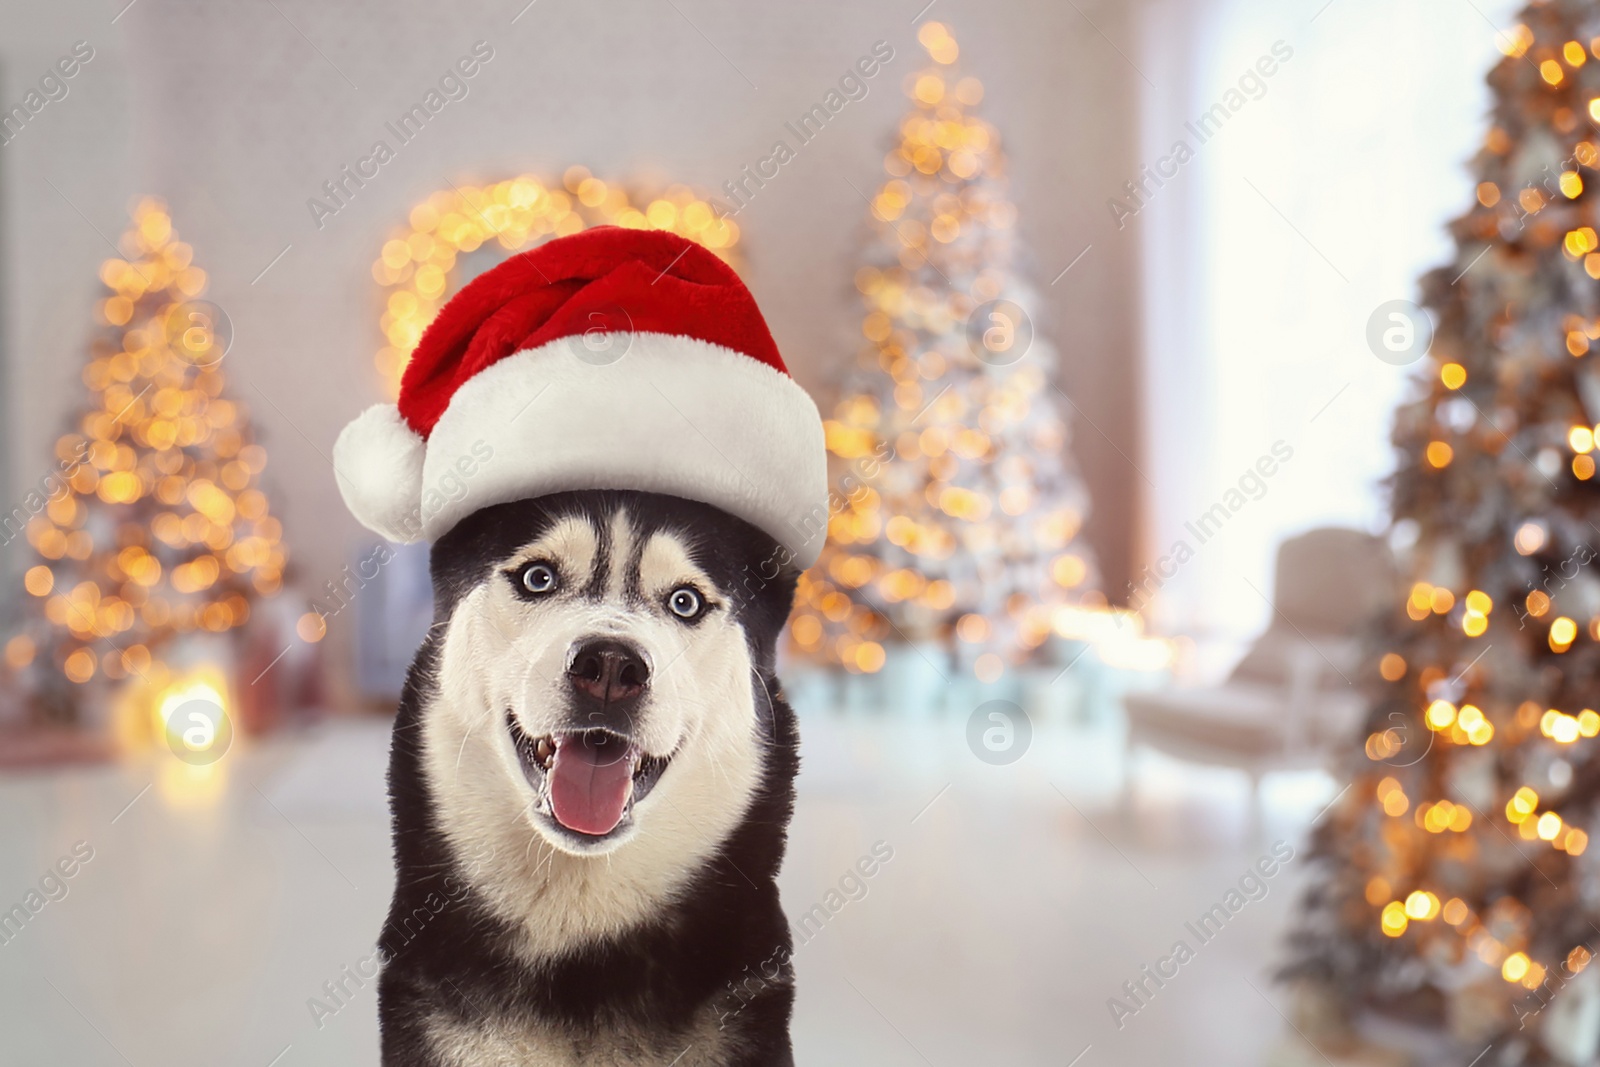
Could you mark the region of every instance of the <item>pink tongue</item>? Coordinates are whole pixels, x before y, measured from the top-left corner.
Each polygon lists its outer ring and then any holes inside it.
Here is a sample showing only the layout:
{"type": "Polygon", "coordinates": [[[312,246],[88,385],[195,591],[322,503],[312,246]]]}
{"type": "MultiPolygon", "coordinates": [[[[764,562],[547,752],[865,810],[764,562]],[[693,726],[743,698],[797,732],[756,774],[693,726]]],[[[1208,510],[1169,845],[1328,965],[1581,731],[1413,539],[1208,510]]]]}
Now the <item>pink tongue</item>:
{"type": "Polygon", "coordinates": [[[633,762],[624,743],[614,738],[600,743],[589,740],[592,735],[569,735],[556,738],[556,752],[551,769],[551,799],[555,817],[565,827],[585,834],[603,835],[615,828],[622,818],[631,792],[633,762]]]}

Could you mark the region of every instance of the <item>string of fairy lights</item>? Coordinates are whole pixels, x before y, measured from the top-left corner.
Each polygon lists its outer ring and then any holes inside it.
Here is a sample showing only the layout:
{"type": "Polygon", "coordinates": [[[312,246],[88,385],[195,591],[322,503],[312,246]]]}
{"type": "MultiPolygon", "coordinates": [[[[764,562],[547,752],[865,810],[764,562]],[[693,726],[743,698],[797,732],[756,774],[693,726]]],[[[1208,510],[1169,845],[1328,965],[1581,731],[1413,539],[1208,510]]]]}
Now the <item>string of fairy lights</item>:
{"type": "Polygon", "coordinates": [[[121,257],[104,261],[99,276],[110,292],[94,308],[105,334],[95,340],[81,376],[90,402],[54,446],[61,491],[41,495],[42,506],[25,527],[27,540],[40,559],[24,573],[23,583],[50,627],[23,631],[7,641],[4,654],[9,667],[22,670],[41,655],[70,682],[83,684],[99,675],[114,680],[145,672],[170,641],[191,633],[224,634],[249,620],[252,599],[280,591],[286,559],[281,527],[258,484],[268,456],[255,441],[243,406],[225,396],[220,361],[230,340],[218,309],[198,299],[207,286],[206,272],[193,263],[193,248],[178,239],[163,203],[145,198],[134,207],[132,225],[120,242],[121,257]]]}
{"type": "Polygon", "coordinates": [[[800,579],[790,636],[801,653],[856,673],[882,670],[890,640],[929,638],[968,649],[976,676],[990,682],[1062,627],[1078,603],[1105,604],[1090,588],[1093,562],[1075,542],[1083,523],[1084,504],[1046,462],[1066,451],[1066,427],[1039,395],[1049,387],[1041,357],[1007,367],[985,367],[967,345],[966,323],[977,307],[1001,297],[1013,283],[1008,266],[1017,211],[1004,195],[1005,161],[996,129],[967,110],[983,100],[982,82],[954,71],[960,47],[944,25],[927,21],[917,34],[933,65],[906,80],[912,105],[884,162],[885,177],[871,198],[881,257],[854,275],[864,309],[857,374],[825,422],[826,442],[843,505],[833,509],[823,559],[800,579]]]}
{"type": "MultiPolygon", "coordinates": [[[[1436,839],[1438,854],[1463,869],[1479,861],[1469,834],[1479,828],[1523,850],[1543,845],[1574,858],[1584,855],[1589,839],[1530,784],[1517,785],[1501,810],[1510,829],[1481,827],[1496,815],[1449,799],[1427,800],[1416,791],[1438,788],[1438,776],[1418,775],[1409,795],[1398,774],[1384,774],[1370,793],[1385,819],[1378,831],[1390,863],[1366,879],[1363,894],[1383,935],[1396,940],[1416,929],[1453,928],[1463,947],[1509,982],[1530,991],[1539,989],[1558,965],[1571,977],[1591,962],[1592,950],[1580,943],[1542,963],[1531,954],[1534,911],[1513,893],[1489,894],[1476,909],[1464,898],[1417,885],[1395,858],[1419,855],[1407,839],[1408,823],[1436,839]]],[[[1461,245],[1523,243],[1521,277],[1527,275],[1528,250],[1554,249],[1591,279],[1600,279],[1600,249],[1589,201],[1577,203],[1587,185],[1580,168],[1600,168],[1600,148],[1578,128],[1600,122],[1600,94],[1587,101],[1587,114],[1556,99],[1540,100],[1532,125],[1547,124],[1570,139],[1564,163],[1547,174],[1526,174],[1527,185],[1514,191],[1491,179],[1476,185],[1477,209],[1456,225],[1461,245]]],[[[1539,737],[1564,750],[1600,735],[1600,712],[1588,707],[1564,710],[1525,699],[1496,725],[1476,703],[1425,696],[1461,677],[1432,663],[1413,675],[1429,744],[1468,750],[1498,743],[1503,753],[1539,737]]],[[[1406,592],[1405,614],[1414,625],[1446,623],[1471,640],[1488,634],[1496,604],[1486,590],[1474,588],[1459,597],[1444,584],[1419,580],[1406,592]]],[[[1600,36],[1584,43],[1576,38],[1537,47],[1534,29],[1522,23],[1501,37],[1505,56],[1531,62],[1548,90],[1576,87],[1577,71],[1600,59],[1600,36]]],[[[1521,621],[1538,620],[1546,626],[1540,642],[1554,656],[1565,656],[1583,637],[1600,642],[1600,614],[1581,624],[1581,613],[1560,614],[1549,590],[1532,588],[1514,594],[1525,611],[1521,621]]],[[[1595,478],[1600,425],[1578,420],[1564,430],[1565,456],[1546,448],[1529,460],[1550,483],[1564,465],[1579,483],[1595,478]]],[[[1587,356],[1600,336],[1600,318],[1568,313],[1557,317],[1560,345],[1575,360],[1587,356]]],[[[1512,523],[1511,548],[1521,557],[1534,557],[1552,544],[1551,522],[1537,518],[1512,523]]],[[[1444,473],[1462,458],[1459,450],[1437,429],[1420,449],[1419,470],[1444,473]]],[[[1403,728],[1373,730],[1365,739],[1365,756],[1377,764],[1400,758],[1408,745],[1403,728]]],[[[1444,405],[1468,383],[1469,371],[1451,349],[1435,354],[1444,405]]],[[[1378,660],[1378,673],[1388,683],[1398,683],[1413,671],[1403,655],[1390,650],[1378,660]]],[[[1514,144],[1513,133],[1496,123],[1483,145],[1488,159],[1506,159],[1514,144]]],[[[1499,317],[1485,326],[1493,338],[1503,338],[1518,302],[1505,301],[1499,317]]],[[[1499,439],[1484,443],[1485,454],[1496,455],[1508,438],[1496,428],[1499,439]]],[[[1524,139],[1544,135],[1537,129],[1519,131],[1524,139]]],[[[1523,861],[1538,864],[1537,856],[1523,853],[1523,861]]],[[[1519,66],[1507,77],[1524,77],[1519,66]]]]}
{"type": "Polygon", "coordinates": [[[397,395],[401,375],[424,330],[456,288],[462,261],[491,243],[499,247],[496,259],[552,237],[571,235],[598,224],[669,231],[701,244],[735,267],[739,230],[732,218],[720,217],[713,205],[682,184],[670,186],[658,197],[636,201],[624,186],[595,177],[584,167],[572,166],[555,183],[528,174],[485,186],[455,186],[436,192],[410,210],[407,230],[386,242],[372,268],[372,276],[385,293],[379,326],[385,341],[374,360],[392,395],[397,395]]]}

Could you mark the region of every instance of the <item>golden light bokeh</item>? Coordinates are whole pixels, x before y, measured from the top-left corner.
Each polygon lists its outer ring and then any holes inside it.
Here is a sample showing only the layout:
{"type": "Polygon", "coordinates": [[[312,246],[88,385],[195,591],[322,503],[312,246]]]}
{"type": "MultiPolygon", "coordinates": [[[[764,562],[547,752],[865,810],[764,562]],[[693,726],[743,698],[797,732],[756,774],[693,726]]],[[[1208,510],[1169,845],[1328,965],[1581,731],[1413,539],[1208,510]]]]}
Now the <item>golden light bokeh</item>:
{"type": "Polygon", "coordinates": [[[657,198],[638,197],[620,184],[604,182],[582,167],[571,167],[555,183],[529,174],[486,185],[453,186],[434,193],[410,211],[407,228],[385,243],[371,271],[384,296],[379,326],[385,341],[374,360],[393,397],[398,395],[400,379],[422,333],[458,286],[453,280],[486,248],[493,250],[481,267],[553,237],[566,236],[600,225],[669,231],[701,244],[737,268],[736,249],[741,234],[735,221],[683,184],[670,186],[657,198]]]}
{"type": "Polygon", "coordinates": [[[983,332],[987,367],[968,336],[969,322],[981,306],[996,306],[1015,285],[1009,263],[1017,211],[1005,194],[1005,158],[996,129],[969,110],[983,99],[982,83],[953,69],[961,50],[946,25],[927,21],[917,31],[930,64],[904,81],[909,106],[884,161],[884,177],[868,198],[878,240],[853,280],[862,302],[858,367],[823,423],[836,492],[826,519],[827,543],[819,563],[800,577],[791,629],[794,646],[808,657],[856,672],[882,667],[886,656],[861,657],[861,647],[926,640],[950,648],[980,681],[993,682],[1054,636],[1103,641],[1127,651],[1127,663],[1152,659],[1154,641],[1122,615],[1112,616],[1098,591],[1092,556],[1081,546],[1084,506],[1067,488],[1067,427],[1050,408],[1052,388],[1042,361],[1007,359],[1018,319],[1006,318],[1005,343],[996,349],[983,332]],[[1074,612],[1102,612],[1112,627],[1086,626],[1074,612]],[[976,559],[997,560],[982,577],[965,564],[976,559]]]}
{"type": "Polygon", "coordinates": [[[115,257],[101,264],[100,279],[110,291],[95,307],[106,333],[95,341],[81,375],[91,401],[54,447],[60,488],[28,521],[24,533],[42,561],[26,570],[22,586],[41,603],[42,620],[53,629],[29,635],[28,655],[15,639],[8,647],[8,664],[31,663],[41,651],[66,679],[82,685],[101,675],[113,681],[147,670],[153,651],[188,633],[226,633],[248,620],[250,599],[279,591],[287,558],[281,529],[255,482],[267,463],[242,406],[226,398],[220,366],[232,336],[225,312],[199,298],[208,283],[189,246],[178,239],[163,203],[149,198],[139,201],[115,257]]]}

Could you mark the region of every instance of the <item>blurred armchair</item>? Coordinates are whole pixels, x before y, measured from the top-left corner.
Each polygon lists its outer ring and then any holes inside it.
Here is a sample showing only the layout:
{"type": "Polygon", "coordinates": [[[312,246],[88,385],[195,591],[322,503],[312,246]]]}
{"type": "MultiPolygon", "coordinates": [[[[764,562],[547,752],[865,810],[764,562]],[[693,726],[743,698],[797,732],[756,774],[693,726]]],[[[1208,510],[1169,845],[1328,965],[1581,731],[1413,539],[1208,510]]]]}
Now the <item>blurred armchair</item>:
{"type": "Polygon", "coordinates": [[[1213,687],[1130,692],[1123,698],[1128,721],[1124,790],[1130,796],[1136,785],[1134,758],[1138,747],[1152,748],[1183,760],[1238,769],[1250,776],[1253,812],[1262,778],[1272,772],[1320,767],[1332,746],[1352,741],[1366,706],[1354,683],[1360,658],[1359,630],[1394,595],[1396,580],[1392,557],[1383,541],[1354,529],[1318,528],[1283,543],[1277,552],[1271,622],[1222,684],[1213,687]]]}

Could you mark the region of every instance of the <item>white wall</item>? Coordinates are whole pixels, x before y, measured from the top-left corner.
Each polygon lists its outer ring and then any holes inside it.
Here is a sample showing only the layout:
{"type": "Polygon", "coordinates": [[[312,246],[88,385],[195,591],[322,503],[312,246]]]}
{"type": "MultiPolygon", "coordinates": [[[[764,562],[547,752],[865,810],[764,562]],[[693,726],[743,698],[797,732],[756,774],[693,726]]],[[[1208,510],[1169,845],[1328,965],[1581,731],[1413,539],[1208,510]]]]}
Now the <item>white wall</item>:
{"type": "MultiPolygon", "coordinates": [[[[807,109],[880,37],[898,53],[865,100],[852,104],[739,215],[750,283],[797,378],[825,402],[835,366],[852,356],[859,317],[850,284],[867,208],[850,186],[870,190],[904,102],[898,81],[921,64],[908,0],[755,5],[724,0],[640,0],[626,5],[536,1],[513,23],[523,0],[479,5],[141,0],[112,24],[124,0],[6,0],[0,7],[0,99],[8,106],[78,38],[90,41],[97,56],[0,156],[0,306],[10,381],[5,434],[12,485],[37,478],[66,415],[81,398],[77,380],[101,263],[124,223],[128,198],[145,191],[167,197],[179,231],[213,279],[208,296],[229,311],[238,337],[226,365],[235,395],[249,405],[271,454],[270,484],[303,580],[314,586],[335,573],[365,536],[342,509],[326,457],[339,428],[383,392],[370,358],[378,342],[371,260],[413,204],[448,181],[492,180],[526,171],[555,175],[575,162],[606,178],[715,187],[768,152],[784,121],[807,109]],[[481,38],[495,49],[465,100],[451,104],[319,232],[305,204],[481,38]],[[250,281],[288,244],[291,250],[254,286],[250,281]]],[[[1005,136],[1035,277],[1050,304],[1043,316],[1063,352],[1063,382],[1105,435],[1080,424],[1076,446],[1097,500],[1093,527],[1115,593],[1122,588],[1133,504],[1127,460],[1135,450],[1134,238],[1108,226],[1103,201],[1132,170],[1135,74],[1117,52],[1131,50],[1127,12],[1115,1],[1070,5],[942,0],[926,17],[946,20],[962,43],[964,66],[987,84],[986,113],[1005,136]],[[1095,248],[1056,286],[1046,284],[1090,242],[1095,248]]]]}

